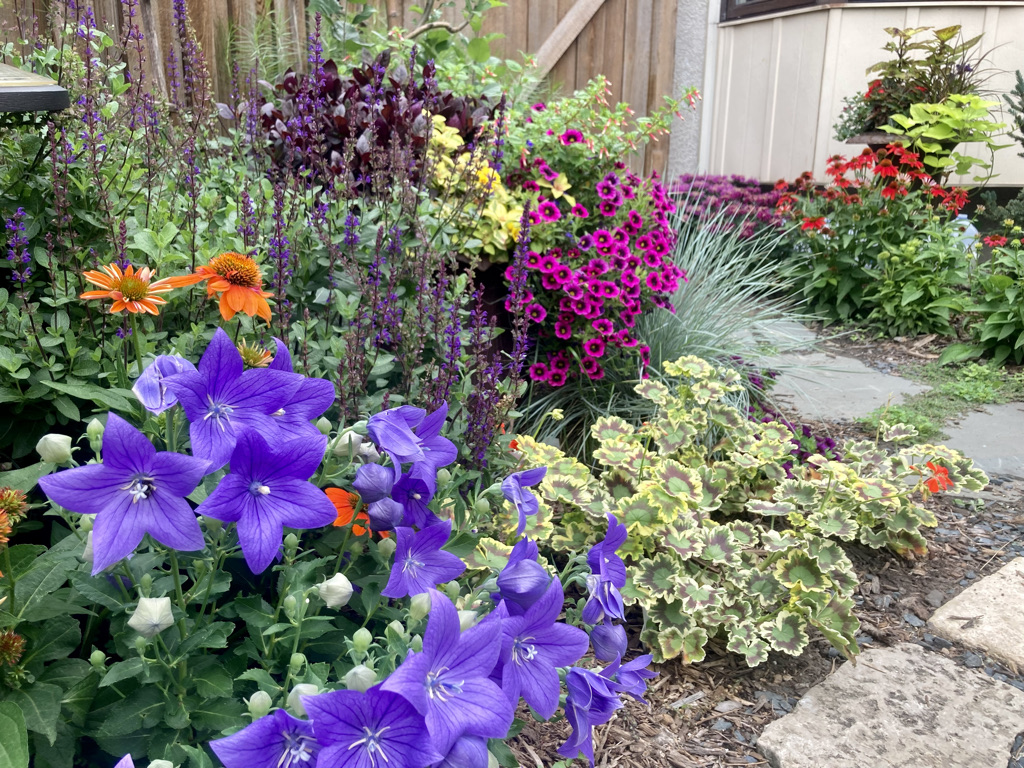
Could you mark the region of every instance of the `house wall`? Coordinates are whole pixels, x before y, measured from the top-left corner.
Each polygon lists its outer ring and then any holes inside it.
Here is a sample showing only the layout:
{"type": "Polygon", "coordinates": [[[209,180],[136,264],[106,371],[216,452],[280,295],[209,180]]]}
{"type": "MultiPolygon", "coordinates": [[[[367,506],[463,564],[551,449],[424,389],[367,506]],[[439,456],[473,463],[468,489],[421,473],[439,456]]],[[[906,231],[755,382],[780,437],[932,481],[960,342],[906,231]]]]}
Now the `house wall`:
{"type": "MultiPolygon", "coordinates": [[[[713,174],[738,174],[769,182],[783,178],[792,179],[809,169],[817,180],[823,180],[827,159],[834,154],[857,154],[863,147],[836,142],[832,129],[842,109],[842,98],[867,88],[867,68],[890,55],[881,49],[888,39],[885,27],[942,27],[961,23],[965,37],[984,34],[979,49],[991,52],[987,60],[994,73],[987,86],[994,101],[1013,87],[1015,69],[1024,69],[1024,2],[937,2],[925,4],[892,2],[814,7],[718,25],[716,47],[708,52],[714,59],[713,101],[703,119],[700,169],[713,174]]],[[[1020,146],[1007,137],[1004,143],[1012,145],[997,152],[994,159],[994,186],[1024,186],[1024,159],[1017,156],[1020,146]]],[[[960,151],[982,158],[986,153],[976,145],[965,145],[960,151]]],[[[970,183],[970,178],[955,178],[956,183],[970,183]]],[[[1001,120],[1009,120],[1003,104],[1001,120]]]]}

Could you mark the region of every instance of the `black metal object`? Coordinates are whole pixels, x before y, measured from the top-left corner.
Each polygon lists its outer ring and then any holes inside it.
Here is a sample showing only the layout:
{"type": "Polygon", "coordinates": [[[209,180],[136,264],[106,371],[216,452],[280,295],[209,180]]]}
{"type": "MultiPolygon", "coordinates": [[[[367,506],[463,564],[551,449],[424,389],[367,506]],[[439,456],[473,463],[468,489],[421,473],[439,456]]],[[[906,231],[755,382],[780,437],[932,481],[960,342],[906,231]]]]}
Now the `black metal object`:
{"type": "Polygon", "coordinates": [[[0,113],[56,112],[66,109],[70,104],[68,92],[51,79],[18,69],[8,65],[0,64],[0,113]]]}

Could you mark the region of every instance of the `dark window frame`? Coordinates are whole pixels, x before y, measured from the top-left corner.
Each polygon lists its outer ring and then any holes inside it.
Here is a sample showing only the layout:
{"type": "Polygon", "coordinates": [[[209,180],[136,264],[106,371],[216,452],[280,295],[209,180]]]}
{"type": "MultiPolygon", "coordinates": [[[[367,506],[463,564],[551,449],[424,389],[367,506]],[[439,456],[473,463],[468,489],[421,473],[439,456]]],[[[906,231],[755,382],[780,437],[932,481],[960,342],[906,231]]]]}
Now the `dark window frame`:
{"type": "MultiPolygon", "coordinates": [[[[869,2],[901,2],[905,0],[750,0],[744,3],[740,3],[736,0],[721,0],[720,13],[720,22],[735,21],[782,11],[803,8],[812,8],[816,6],[837,6],[869,2]]],[[[924,4],[936,0],[917,0],[918,4],[924,4]]]]}

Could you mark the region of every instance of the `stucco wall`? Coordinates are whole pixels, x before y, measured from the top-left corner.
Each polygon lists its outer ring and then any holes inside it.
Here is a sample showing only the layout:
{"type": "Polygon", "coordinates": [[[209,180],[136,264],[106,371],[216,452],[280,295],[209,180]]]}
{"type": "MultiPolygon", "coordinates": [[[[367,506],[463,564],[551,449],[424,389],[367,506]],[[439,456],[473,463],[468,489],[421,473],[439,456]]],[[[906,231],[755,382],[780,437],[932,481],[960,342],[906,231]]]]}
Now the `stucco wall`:
{"type": "MultiPolygon", "coordinates": [[[[995,100],[1014,85],[1014,69],[1024,68],[1024,2],[942,2],[926,4],[898,3],[826,6],[717,25],[717,44],[706,53],[714,59],[713,102],[706,107],[700,127],[703,143],[709,148],[700,165],[702,172],[749,175],[765,182],[794,178],[807,169],[822,180],[828,156],[860,152],[861,147],[838,143],[833,137],[833,126],[841,110],[843,97],[866,89],[866,68],[890,55],[881,49],[888,39],[885,27],[941,27],[961,23],[965,37],[984,34],[980,49],[991,52],[988,61],[994,73],[987,87],[995,100]]],[[[1008,139],[1011,146],[995,154],[993,186],[1024,186],[1024,159],[1017,156],[1020,146],[1008,139]]],[[[982,157],[980,148],[966,145],[961,151],[982,157]]]]}
{"type": "Polygon", "coordinates": [[[678,94],[687,86],[696,85],[704,97],[695,110],[685,112],[686,120],[674,122],[670,140],[667,178],[672,179],[683,173],[697,172],[699,165],[702,124],[707,107],[714,97],[709,92],[708,76],[714,71],[713,61],[708,58],[713,52],[718,10],[720,0],[678,0],[676,20],[676,48],[673,93],[678,94]]]}

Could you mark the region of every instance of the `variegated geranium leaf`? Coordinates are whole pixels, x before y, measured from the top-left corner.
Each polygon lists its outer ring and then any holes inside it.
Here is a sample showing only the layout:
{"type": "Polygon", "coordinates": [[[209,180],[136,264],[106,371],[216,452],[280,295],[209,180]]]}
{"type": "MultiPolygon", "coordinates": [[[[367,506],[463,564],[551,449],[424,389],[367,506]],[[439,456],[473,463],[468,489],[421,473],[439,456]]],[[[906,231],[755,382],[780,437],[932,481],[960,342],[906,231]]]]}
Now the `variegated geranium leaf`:
{"type": "Polygon", "coordinates": [[[753,569],[748,578],[745,591],[751,596],[756,597],[762,606],[768,607],[774,604],[786,592],[772,572],[753,569]]]}
{"type": "Polygon", "coordinates": [[[741,430],[748,426],[749,422],[738,409],[723,403],[710,403],[707,407],[707,412],[709,420],[717,426],[725,430],[741,430]]]}
{"type": "Polygon", "coordinates": [[[679,579],[679,593],[684,610],[690,613],[712,610],[717,605],[721,598],[720,593],[713,585],[701,584],[691,578],[684,577],[679,579]]]}
{"type": "Polygon", "coordinates": [[[761,535],[762,547],[769,552],[776,552],[788,550],[798,545],[799,541],[794,531],[788,530],[783,531],[771,530],[765,530],[761,535]]]}
{"type": "Polygon", "coordinates": [[[803,551],[795,550],[776,563],[774,573],[780,584],[789,589],[798,589],[802,591],[822,591],[828,586],[825,578],[816,561],[803,551]]]}
{"type": "Polygon", "coordinates": [[[498,572],[507,564],[512,548],[494,539],[485,537],[478,540],[477,547],[463,559],[470,570],[490,570],[498,572]]]}
{"type": "Polygon", "coordinates": [[[803,508],[818,504],[817,489],[814,484],[800,479],[791,478],[783,481],[777,486],[774,495],[774,499],[779,502],[786,502],[803,508]]]}
{"type": "Polygon", "coordinates": [[[729,565],[738,565],[741,561],[741,554],[742,548],[730,529],[724,526],[717,526],[704,530],[704,547],[700,555],[701,559],[714,563],[719,563],[729,565]]]}
{"type": "Polygon", "coordinates": [[[879,549],[888,545],[888,533],[883,529],[876,531],[863,525],[859,530],[858,539],[862,544],[875,549],[879,549]]]}
{"type": "Polygon", "coordinates": [[[665,527],[664,544],[683,560],[687,560],[698,555],[704,547],[704,538],[702,529],[695,527],[686,527],[678,524],[665,527]]]}
{"type": "Polygon", "coordinates": [[[796,656],[801,655],[809,640],[806,630],[807,622],[803,615],[786,610],[782,610],[774,620],[766,625],[764,629],[772,647],[790,655],[796,656]]]}
{"type": "Polygon", "coordinates": [[[681,501],[697,502],[702,498],[701,482],[697,472],[673,460],[664,460],[659,466],[653,476],[665,491],[681,501]]]}
{"type": "Polygon", "coordinates": [[[665,600],[661,599],[653,602],[647,609],[649,618],[655,621],[662,627],[674,626],[685,631],[696,625],[694,618],[684,609],[683,604],[680,600],[665,600]]]}
{"type": "Polygon", "coordinates": [[[749,668],[753,668],[767,661],[770,648],[769,643],[757,636],[746,637],[742,636],[733,636],[726,645],[728,651],[742,655],[749,668]]]}
{"type": "Polygon", "coordinates": [[[623,419],[617,416],[601,416],[591,427],[591,434],[598,442],[603,443],[608,441],[618,439],[627,440],[636,432],[635,428],[623,419]]]}
{"type": "Polygon", "coordinates": [[[683,356],[674,361],[667,361],[663,363],[663,368],[666,374],[673,377],[704,378],[717,374],[716,370],[706,361],[695,356],[683,356]]]}
{"type": "Polygon", "coordinates": [[[758,529],[752,523],[745,521],[734,521],[728,524],[733,536],[740,546],[744,548],[754,547],[758,544],[759,538],[758,529]]]}
{"type": "Polygon", "coordinates": [[[665,554],[660,553],[652,559],[644,558],[637,563],[633,571],[633,581],[638,592],[644,593],[653,598],[674,598],[678,592],[677,573],[679,569],[677,562],[665,554]]]}
{"type": "Polygon", "coordinates": [[[807,522],[823,536],[838,538],[844,541],[851,541],[857,536],[858,526],[856,522],[849,518],[846,510],[839,507],[830,507],[811,514],[807,517],[807,522]]]}
{"type": "Polygon", "coordinates": [[[810,610],[808,618],[809,623],[817,628],[833,646],[849,659],[853,658],[858,651],[855,638],[861,624],[853,612],[854,604],[852,599],[832,597],[828,602],[821,606],[810,610]]]}
{"type": "Polygon", "coordinates": [[[666,418],[658,421],[659,430],[656,439],[657,444],[663,455],[667,456],[672,454],[684,447],[693,443],[697,436],[697,430],[694,425],[687,421],[666,418]]]}
{"type": "Polygon", "coordinates": [[[889,459],[889,454],[883,449],[878,447],[874,442],[866,440],[846,441],[841,448],[841,452],[847,461],[860,464],[864,466],[883,466],[889,459]]]}
{"type": "Polygon", "coordinates": [[[695,627],[684,632],[675,627],[669,627],[660,631],[657,637],[658,649],[663,660],[680,657],[685,664],[697,663],[705,659],[705,648],[708,638],[707,632],[703,628],[695,627]]]}
{"type": "Polygon", "coordinates": [[[792,503],[785,501],[768,501],[756,499],[750,499],[746,504],[747,511],[752,514],[764,516],[783,516],[790,515],[798,510],[792,503]]]}
{"type": "Polygon", "coordinates": [[[899,496],[900,490],[892,484],[885,481],[880,478],[865,478],[854,482],[854,492],[857,498],[865,502],[874,501],[880,501],[884,502],[895,498],[899,496]]]}
{"type": "Polygon", "coordinates": [[[793,433],[783,424],[776,422],[766,422],[758,425],[757,429],[761,432],[761,440],[785,445],[787,449],[786,453],[791,452],[793,433]]]}
{"type": "Polygon", "coordinates": [[[912,554],[918,556],[924,556],[927,552],[927,541],[919,531],[911,531],[902,530],[898,531],[888,531],[888,537],[887,544],[893,551],[902,556],[908,556],[912,554]]]}
{"type": "Polygon", "coordinates": [[[553,474],[549,471],[540,484],[539,491],[546,500],[555,503],[559,502],[579,506],[589,500],[585,482],[569,475],[553,474]]]}
{"type": "Polygon", "coordinates": [[[658,523],[658,518],[660,510],[649,493],[640,493],[631,497],[620,499],[615,503],[618,511],[617,516],[627,527],[631,533],[635,531],[643,535],[652,535],[658,523]]]}
{"type": "Polygon", "coordinates": [[[806,548],[808,555],[814,559],[822,572],[829,574],[838,569],[852,572],[853,567],[851,562],[841,547],[835,543],[818,537],[809,536],[806,541],[806,548]]]}
{"type": "Polygon", "coordinates": [[[620,438],[615,438],[604,441],[593,453],[593,457],[598,461],[608,467],[615,468],[625,468],[629,462],[633,452],[632,450],[633,446],[620,438]]]}
{"type": "Polygon", "coordinates": [[[635,392],[642,397],[659,405],[663,405],[667,403],[669,395],[669,390],[666,385],[653,379],[648,379],[641,382],[634,387],[635,392]]]}
{"type": "Polygon", "coordinates": [[[911,440],[919,435],[917,428],[911,425],[902,423],[890,424],[881,421],[882,433],[882,439],[887,442],[897,443],[904,442],[911,440]]]}

